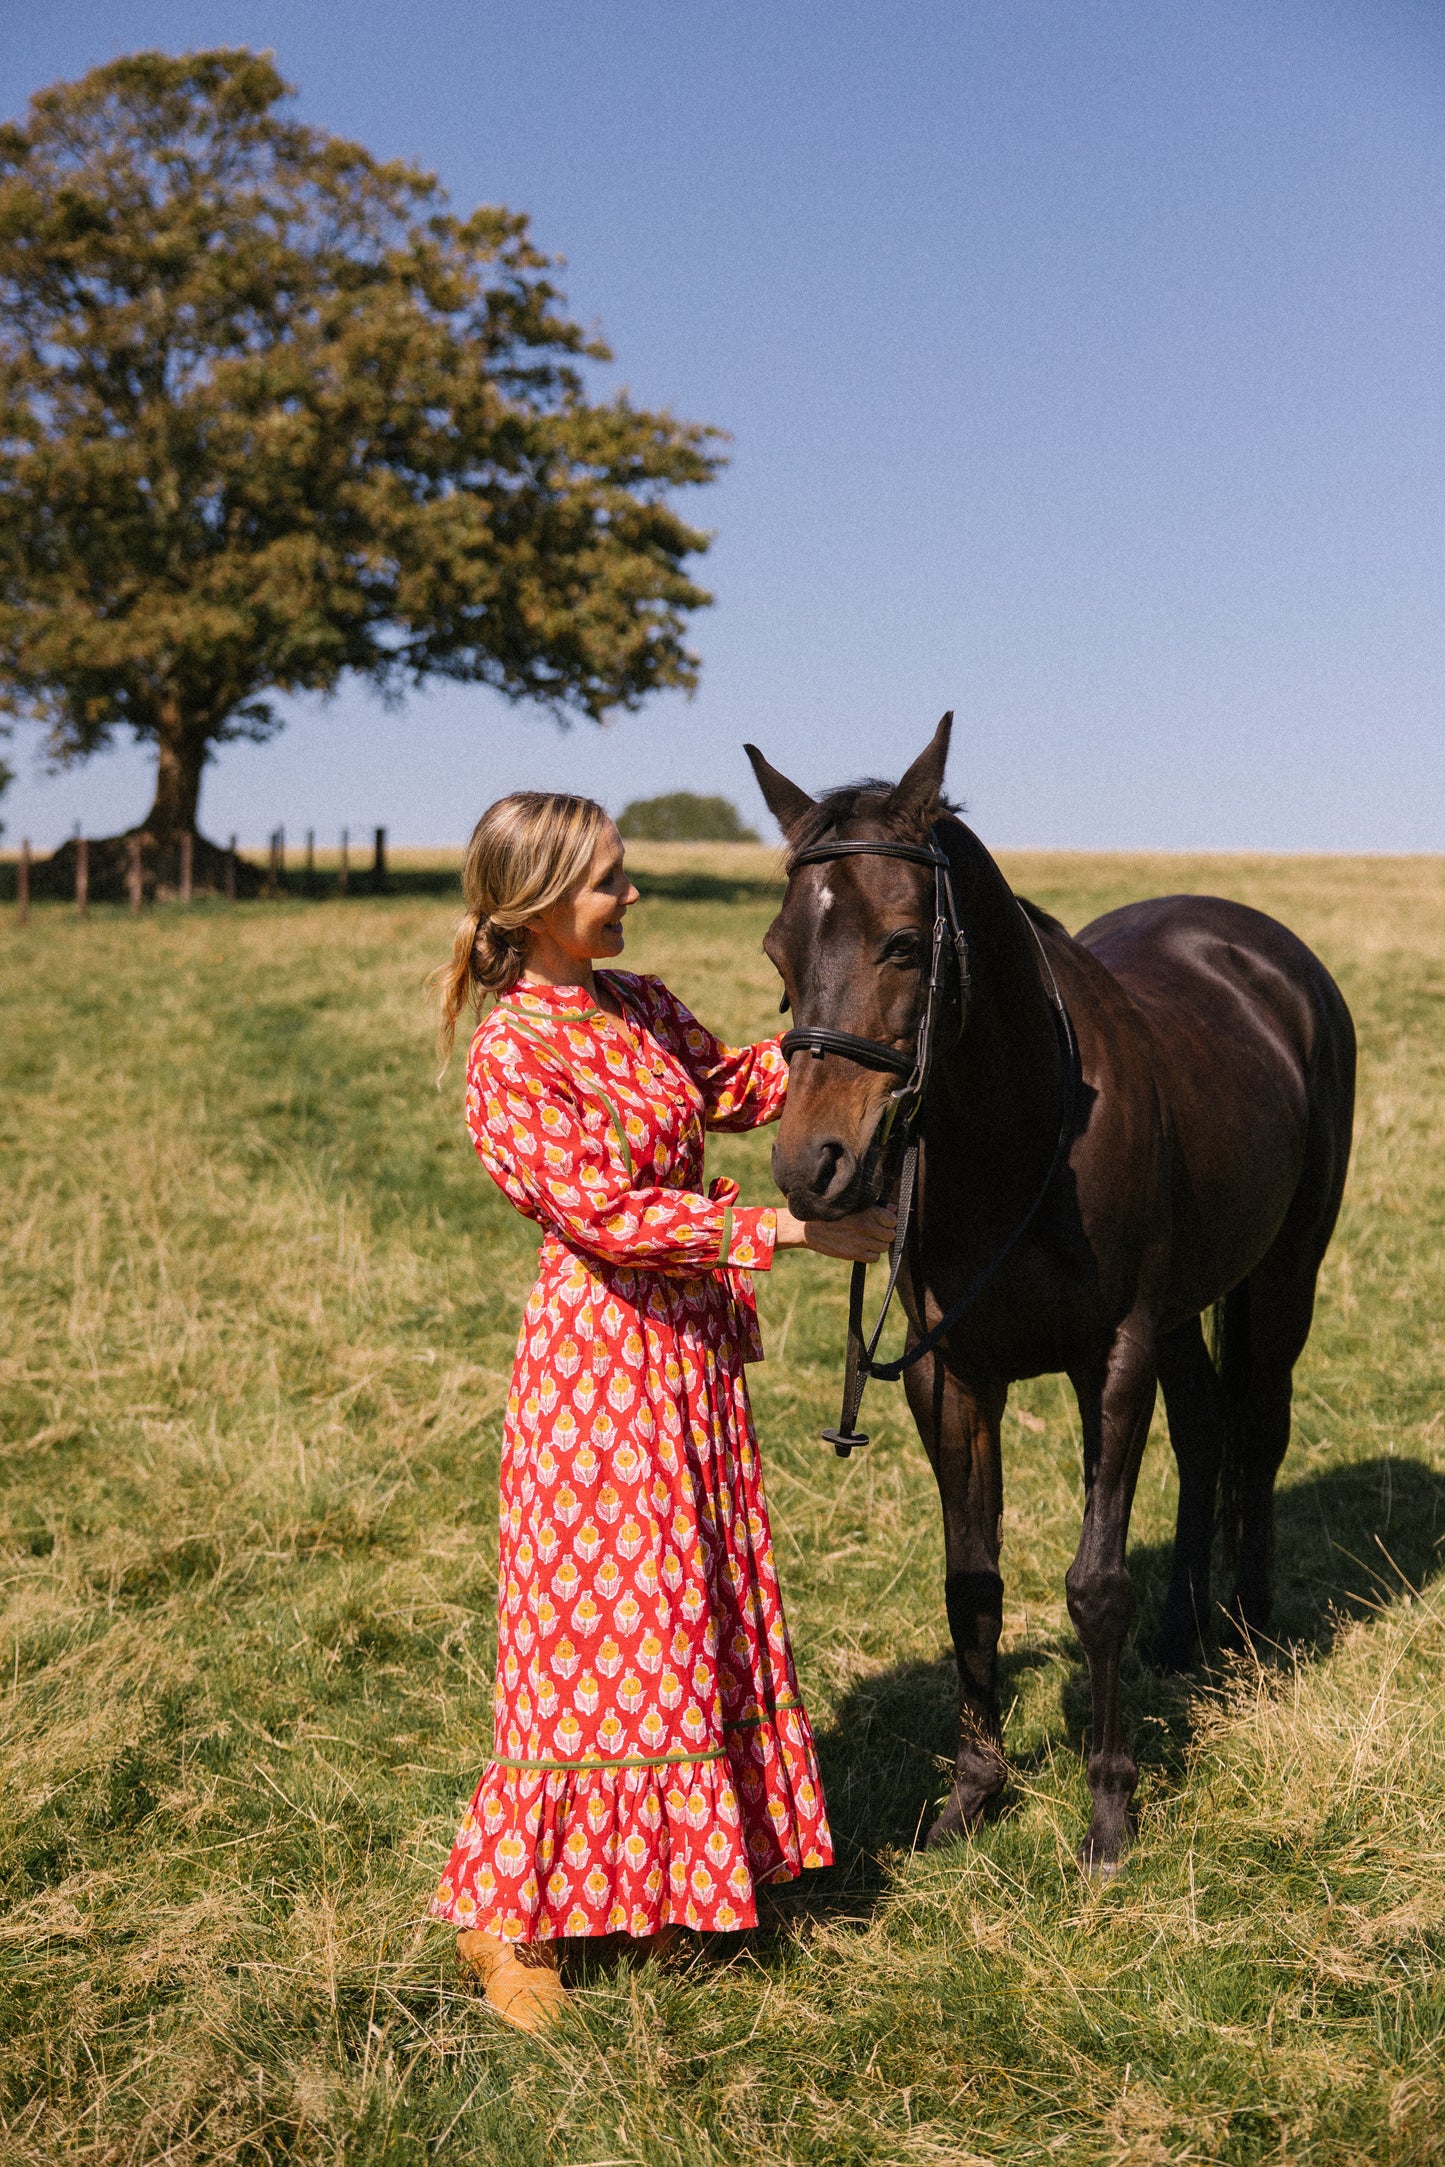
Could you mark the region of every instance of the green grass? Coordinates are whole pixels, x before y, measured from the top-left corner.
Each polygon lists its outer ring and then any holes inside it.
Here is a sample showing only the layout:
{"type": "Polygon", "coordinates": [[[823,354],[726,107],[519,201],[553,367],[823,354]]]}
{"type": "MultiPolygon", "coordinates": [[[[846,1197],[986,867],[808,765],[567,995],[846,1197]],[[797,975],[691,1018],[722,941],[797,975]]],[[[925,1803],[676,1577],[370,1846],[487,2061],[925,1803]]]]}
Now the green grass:
{"type": "MultiPolygon", "coordinates": [[[[870,1452],[839,1464],[816,1437],[837,1410],[846,1272],[791,1256],[760,1286],[770,1360],[752,1373],[785,1593],[839,1843],[840,1865],[778,1896],[759,1935],[638,1975],[604,1974],[545,2044],[502,2032],[461,1979],[423,1907],[489,1743],[499,1414],[534,1243],[479,1170],[459,1127],[459,1065],[437,1096],[419,980],[449,944],[447,901],[425,896],[72,916],[56,905],[0,926],[0,1315],[0,1538],[4,1548],[0,2155],[9,2162],[645,2163],[650,2167],[969,2160],[1399,2162],[1445,2159],[1445,1389],[1442,1383],[1445,867],[1440,861],[1026,859],[1009,870],[1067,922],[1159,887],[1213,886],[1274,908],[1321,948],[1354,1005],[1363,1048],[1356,1166],[1300,1380],[1280,1512],[1279,1661],[1169,1685],[1130,1662],[1129,1705],[1142,1767],[1140,1843],[1112,1886],[1081,1881],[1083,1673],[1062,1600],[1081,1493],[1075,1412],[1056,1379],[1016,1392],[1007,1423],[1005,1706],[1014,1777],[1003,1812],[971,1845],[934,1856],[913,1846],[946,1787],[954,1737],[936,1497],[897,1391],[873,1390],[870,1452]]],[[[766,859],[654,866],[630,950],[732,1035],[774,1028],[775,987],[757,946],[771,909],[766,859]]],[[[1144,1463],[1132,1554],[1146,1633],[1162,1596],[1174,1483],[1162,1433],[1144,1463]]],[[[716,1162],[765,1201],[767,1138],[723,1141],[716,1162]]]]}

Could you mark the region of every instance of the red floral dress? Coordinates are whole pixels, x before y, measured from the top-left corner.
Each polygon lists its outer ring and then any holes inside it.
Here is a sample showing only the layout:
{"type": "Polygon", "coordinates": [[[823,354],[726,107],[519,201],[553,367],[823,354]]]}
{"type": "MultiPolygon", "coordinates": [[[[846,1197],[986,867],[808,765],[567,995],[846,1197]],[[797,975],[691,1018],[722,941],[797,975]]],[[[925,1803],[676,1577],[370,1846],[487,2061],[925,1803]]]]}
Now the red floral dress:
{"type": "Polygon", "coordinates": [[[645,1937],[671,1922],[730,1931],[756,1923],[755,1887],[832,1861],[821,1785],[783,1618],[743,1364],[761,1357],[749,1270],[770,1267],[777,1220],[770,1209],[738,1207],[736,1184],[720,1179],[703,1195],[704,1129],[749,1130],[780,1115],[788,1069],[776,1043],[724,1048],[657,979],[603,973],[626,1020],[589,1005],[577,988],[520,987],[500,1001],[475,1035],[468,1066],[467,1121],[481,1159],[512,1202],[544,1228],[538,1279],[525,1310],[504,1428],[494,1753],[465,1816],[431,1909],[437,1917],[520,1941],[621,1932],[645,1937]]]}

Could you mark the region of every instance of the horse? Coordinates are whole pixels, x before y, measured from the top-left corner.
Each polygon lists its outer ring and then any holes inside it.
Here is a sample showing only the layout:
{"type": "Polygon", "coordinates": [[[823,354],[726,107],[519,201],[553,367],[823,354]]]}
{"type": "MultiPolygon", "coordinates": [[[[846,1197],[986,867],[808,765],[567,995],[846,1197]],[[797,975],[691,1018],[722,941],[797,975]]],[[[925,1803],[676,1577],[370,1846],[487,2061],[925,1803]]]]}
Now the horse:
{"type": "MultiPolygon", "coordinates": [[[[832,1220],[899,1193],[904,1155],[914,1158],[892,1264],[909,1331],[898,1373],[940,1491],[945,1541],[945,1609],[958,1664],[959,1729],[951,1792],[927,1839],[933,1845],[970,1833],[1006,1783],[997,1678],[1003,1595],[1001,1422],[1012,1382],[1062,1371],[1078,1399],[1086,1504],[1065,1594],[1091,1680],[1090,1819],[1080,1854],[1086,1872],[1114,1872],[1133,1838],[1137,1774],[1121,1711],[1121,1658],[1134,1607],[1126,1550],[1132,1499],[1159,1386],[1180,1481],[1173,1561],[1155,1659],[1166,1669],[1189,1669],[1211,1623],[1211,1555],[1218,1517],[1237,1571],[1220,1636],[1236,1646],[1258,1641],[1270,1619],[1275,1480],[1289,1440],[1293,1370],[1311,1328],[1318,1272],[1338,1215],[1351,1149],[1356,1038],[1347,1004],[1322,962],[1282,923],[1233,901],[1171,894],[1110,911],[1075,934],[1012,891],[992,856],[943,795],[952,714],[896,785],[871,780],[813,796],[745,748],[788,849],[785,898],[762,944],[782,978],[790,1087],[772,1155],[773,1177],[798,1218],[832,1220]]],[[[857,1442],[846,1407],[839,1450],[857,1442]]]]}

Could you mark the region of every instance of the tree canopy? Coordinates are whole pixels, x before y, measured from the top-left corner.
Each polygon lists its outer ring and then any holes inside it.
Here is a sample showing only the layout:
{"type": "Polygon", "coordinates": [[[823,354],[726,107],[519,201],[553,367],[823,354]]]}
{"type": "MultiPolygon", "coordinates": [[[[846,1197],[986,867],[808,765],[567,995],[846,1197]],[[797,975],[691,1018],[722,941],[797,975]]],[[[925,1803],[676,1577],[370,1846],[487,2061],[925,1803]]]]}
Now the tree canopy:
{"type": "Polygon", "coordinates": [[[625,839],[661,841],[687,840],[738,841],[758,841],[756,831],[744,825],[735,806],[727,797],[699,795],[686,790],[630,802],[618,817],[618,831],[625,839]]]}
{"type": "Polygon", "coordinates": [[[36,94],[24,124],[0,127],[0,712],[43,722],[55,760],[83,759],[125,730],[158,747],[157,799],[146,825],[158,838],[193,826],[202,766],[221,740],[272,732],[274,693],[332,689],[347,671],[390,694],[439,675],[598,720],[664,686],[692,688],[699,666],[684,644],[685,614],[710,600],[683,568],[708,538],[678,518],[668,493],[712,478],[719,464],[717,431],[586,394],[579,363],[611,356],[567,317],[522,215],[496,207],[453,216],[435,179],[279,113],[289,89],[264,54],[134,54],[36,94]]]}

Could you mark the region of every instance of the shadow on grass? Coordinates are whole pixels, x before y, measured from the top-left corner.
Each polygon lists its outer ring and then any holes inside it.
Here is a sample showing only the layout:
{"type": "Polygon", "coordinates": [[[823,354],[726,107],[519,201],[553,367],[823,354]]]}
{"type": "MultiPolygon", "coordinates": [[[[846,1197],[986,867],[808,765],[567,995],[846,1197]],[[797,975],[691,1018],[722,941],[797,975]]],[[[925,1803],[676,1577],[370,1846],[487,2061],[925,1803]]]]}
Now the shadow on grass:
{"type": "Polygon", "coordinates": [[[350,871],[347,888],[343,896],[335,869],[320,870],[309,876],[302,870],[289,869],[283,878],[281,892],[289,900],[325,900],[351,903],[376,901],[378,897],[397,899],[446,899],[461,902],[460,868],[388,866],[382,889],[375,888],[371,868],[363,865],[350,871]]]}
{"type": "MultiPolygon", "coordinates": [[[[838,1861],[832,1870],[770,1893],[768,1910],[777,1923],[868,1915],[887,1882],[886,1853],[919,1845],[949,1786],[956,1736],[956,1673],[952,1656],[901,1665],[855,1683],[817,1743],[838,1861]]],[[[1340,1629],[1385,1607],[1406,1587],[1419,1590],[1445,1569],[1445,1475],[1420,1460],[1389,1456],[1312,1473],[1278,1491],[1274,1622],[1265,1660],[1327,1660],[1340,1629]]],[[[1169,1572],[1171,1543],[1136,1546],[1128,1557],[1139,1607],[1125,1670],[1127,1721],[1141,1772],[1170,1785],[1181,1777],[1190,1738],[1190,1709],[1205,1672],[1186,1678],[1159,1676],[1141,1657],[1157,1629],[1169,1572]]],[[[1041,1772],[1060,1745],[1081,1755],[1086,1751],[1090,1716],[1087,1671],[1077,1642],[1067,1629],[1005,1653],[1000,1660],[1001,1703],[1007,1710],[1027,1672],[1056,1664],[1062,1666],[1061,1731],[1011,1764],[1024,1777],[1041,1772]]],[[[1229,1579],[1218,1561],[1216,1591],[1228,1593],[1229,1579]]]]}
{"type": "MultiPolygon", "coordinates": [[[[383,890],[375,889],[370,867],[365,864],[352,869],[344,896],[335,869],[321,869],[310,875],[291,866],[282,876],[279,894],[288,901],[371,902],[381,897],[397,900],[443,899],[461,902],[459,869],[388,866],[383,890]]],[[[727,904],[778,903],[784,892],[783,880],[692,871],[661,872],[630,869],[642,899],[727,904]]],[[[43,870],[49,861],[39,860],[32,873],[32,895],[36,901],[53,900],[69,905],[73,897],[73,872],[56,881],[43,870]]],[[[91,903],[125,903],[125,890],[115,881],[108,887],[92,874],[91,903]]],[[[17,873],[13,862],[0,862],[0,905],[16,901],[17,873]]],[[[264,879],[264,865],[246,858],[247,878],[264,879]]],[[[267,899],[257,895],[242,898],[250,904],[267,899]]]]}
{"type": "Polygon", "coordinates": [[[775,903],[781,900],[785,887],[783,879],[734,876],[689,870],[672,872],[649,871],[629,866],[629,873],[643,900],[658,899],[718,903],[775,903]]]}

